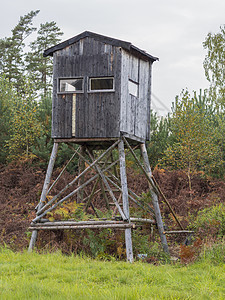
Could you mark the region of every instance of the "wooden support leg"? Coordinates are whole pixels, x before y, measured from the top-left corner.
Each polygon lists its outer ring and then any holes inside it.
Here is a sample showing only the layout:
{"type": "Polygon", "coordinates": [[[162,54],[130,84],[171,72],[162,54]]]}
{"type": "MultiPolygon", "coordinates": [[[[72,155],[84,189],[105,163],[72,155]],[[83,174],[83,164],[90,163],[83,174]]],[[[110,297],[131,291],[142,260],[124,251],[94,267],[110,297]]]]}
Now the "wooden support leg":
{"type": "MultiPolygon", "coordinates": [[[[119,175],[117,171],[116,164],[113,169],[114,170],[114,174],[118,179],[119,175]]],[[[114,159],[113,152],[111,152],[111,162],[114,162],[114,159]]]]}
{"type": "MultiPolygon", "coordinates": [[[[129,210],[128,191],[127,183],[126,168],[125,157],[124,144],[123,140],[121,140],[118,146],[119,151],[120,165],[120,174],[122,190],[123,210],[126,217],[129,221],[130,222],[129,210]]],[[[126,230],[125,228],[125,237],[126,249],[127,261],[132,263],[133,261],[133,252],[132,243],[131,228],[127,228],[126,230]]]]}
{"type": "MultiPolygon", "coordinates": [[[[169,254],[169,251],[166,236],[164,232],[163,223],[160,210],[158,201],[158,197],[151,185],[149,185],[152,198],[153,206],[154,208],[157,225],[161,241],[164,252],[169,254]]],[[[141,144],[141,151],[144,163],[145,168],[148,176],[151,178],[152,174],[150,165],[145,144],[141,144]]]]}
{"type": "MultiPolygon", "coordinates": [[[[79,158],[79,174],[82,173],[85,169],[85,163],[83,159],[79,158]]],[[[81,203],[83,199],[83,195],[84,191],[82,190],[80,191],[79,192],[77,196],[78,198],[78,203],[81,203]]],[[[78,184],[78,186],[81,186],[84,182],[84,176],[83,176],[79,179],[78,184]]],[[[85,154],[85,147],[83,146],[81,146],[80,153],[83,157],[85,154]]]]}
{"type": "MultiPolygon", "coordinates": [[[[44,183],[41,196],[40,201],[38,205],[37,210],[38,211],[44,206],[44,202],[46,198],[47,193],[49,188],[51,177],[53,170],[54,165],[57,154],[58,148],[58,143],[54,143],[51,155],[48,166],[44,183]]],[[[30,253],[35,245],[35,244],[37,237],[37,230],[33,230],[29,246],[28,250],[30,253]]]]}

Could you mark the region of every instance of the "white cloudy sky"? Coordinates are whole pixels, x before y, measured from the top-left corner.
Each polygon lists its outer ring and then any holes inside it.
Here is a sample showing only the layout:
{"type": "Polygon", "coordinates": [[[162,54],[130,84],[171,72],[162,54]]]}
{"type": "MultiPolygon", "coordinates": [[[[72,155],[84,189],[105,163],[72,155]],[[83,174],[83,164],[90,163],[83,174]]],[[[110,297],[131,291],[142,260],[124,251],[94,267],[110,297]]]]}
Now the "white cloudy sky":
{"type": "MultiPolygon", "coordinates": [[[[67,39],[80,33],[87,30],[131,42],[136,46],[161,59],[154,64],[153,73],[153,93],[169,110],[176,95],[183,89],[188,87],[189,91],[203,89],[208,87],[208,83],[205,78],[203,66],[203,61],[206,53],[203,48],[202,43],[209,32],[218,32],[221,25],[225,24],[225,0],[219,0],[107,0],[14,0],[1,2],[0,19],[0,38],[10,35],[10,31],[16,24],[20,16],[25,14],[32,10],[40,9],[40,12],[34,23],[36,25],[54,20],[64,33],[63,39],[67,39]]],[[[161,114],[166,112],[160,111],[162,107],[153,96],[153,103],[161,114]]]]}

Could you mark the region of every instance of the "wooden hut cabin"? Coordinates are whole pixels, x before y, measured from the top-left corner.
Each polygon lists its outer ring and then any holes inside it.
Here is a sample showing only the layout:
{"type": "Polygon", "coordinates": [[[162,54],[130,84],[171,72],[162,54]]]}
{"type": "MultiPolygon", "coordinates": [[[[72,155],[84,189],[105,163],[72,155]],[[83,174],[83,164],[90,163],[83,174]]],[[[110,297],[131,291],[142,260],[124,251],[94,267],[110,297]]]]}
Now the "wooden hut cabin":
{"type": "Polygon", "coordinates": [[[36,240],[38,230],[73,229],[119,228],[125,230],[126,255],[128,261],[133,262],[133,254],[131,229],[135,227],[135,222],[153,224],[157,224],[164,251],[169,252],[158,202],[159,190],[152,178],[145,142],[149,139],[150,123],[151,70],[153,62],[158,59],[134,46],[130,43],[86,31],[45,51],[44,56],[53,55],[53,80],[52,135],[54,143],[39,204],[38,203],[36,216],[33,220],[30,228],[33,232],[30,242],[29,251],[33,250],[36,240]],[[64,220],[51,222],[45,219],[46,215],[67,200],[85,202],[85,212],[90,206],[98,218],[97,210],[94,209],[93,198],[100,191],[111,216],[111,205],[114,205],[114,213],[118,211],[119,219],[115,218],[109,220],[95,219],[84,221],[64,220]],[[127,147],[151,186],[150,190],[153,208],[146,209],[140,201],[139,197],[128,188],[126,170],[125,147],[127,147]],[[72,142],[83,145],[75,152],[52,185],[50,186],[51,178],[59,142],[72,142]],[[79,155],[79,174],[59,192],[55,196],[52,187],[56,184],[75,154],[79,155]],[[130,218],[129,207],[129,199],[145,210],[143,214],[149,213],[155,219],[130,218]],[[140,162],[129,143],[139,144],[144,165],[140,162]],[[96,173],[87,179],[85,174],[94,167],[96,173]],[[76,183],[78,184],[73,191],[66,194],[66,190],[76,183]],[[94,182],[90,192],[84,189],[90,182],[94,182]],[[115,159],[113,153],[118,149],[118,159],[115,159]],[[107,151],[94,151],[102,149],[107,147],[107,151]],[[109,204],[108,197],[114,202],[109,204]],[[88,196],[84,200],[84,191],[88,196]],[[100,189],[96,191],[99,183],[100,189]]]}
{"type": "Polygon", "coordinates": [[[50,48],[43,53],[45,57],[49,55],[53,56],[53,100],[52,137],[56,139],[72,139],[78,142],[87,139],[97,140],[99,139],[105,140],[120,137],[122,133],[135,142],[144,142],[149,139],[150,123],[151,70],[152,64],[157,58],[136,47],[130,43],[86,31],[74,37],[50,48]]]}

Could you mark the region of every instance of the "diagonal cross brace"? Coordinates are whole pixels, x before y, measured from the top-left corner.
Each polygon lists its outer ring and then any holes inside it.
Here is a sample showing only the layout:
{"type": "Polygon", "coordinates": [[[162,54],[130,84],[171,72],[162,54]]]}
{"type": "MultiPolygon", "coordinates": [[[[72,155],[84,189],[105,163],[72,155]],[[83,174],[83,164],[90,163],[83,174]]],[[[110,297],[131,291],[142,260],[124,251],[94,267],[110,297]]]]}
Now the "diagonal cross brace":
{"type": "Polygon", "coordinates": [[[38,215],[42,214],[44,210],[59,198],[63,193],[66,190],[72,185],[76,182],[84,175],[99,161],[108,153],[114,148],[115,148],[119,141],[117,141],[111,146],[100,156],[92,163],[81,173],[65,187],[62,190],[40,209],[38,210],[37,215],[38,215]]]}
{"type": "MultiPolygon", "coordinates": [[[[49,212],[56,208],[57,206],[61,204],[68,199],[78,192],[79,190],[83,188],[91,182],[99,177],[99,174],[96,174],[96,175],[92,177],[87,181],[76,189],[66,196],[57,202],[52,206],[48,209],[43,212],[43,210],[42,210],[43,213],[37,216],[32,222],[36,222],[44,216],[49,212]]],[[[113,163],[107,167],[104,171],[108,171],[106,170],[110,168],[115,164],[115,162],[113,163]]],[[[44,208],[43,206],[43,209],[46,208],[47,207],[46,204],[44,208]]],[[[52,198],[51,202],[53,200],[52,198]]]]}
{"type": "MultiPolygon", "coordinates": [[[[128,219],[128,217],[126,217],[117,200],[113,193],[113,192],[110,186],[109,185],[107,180],[101,169],[97,163],[95,165],[97,171],[102,179],[102,180],[109,192],[109,194],[116,206],[121,216],[124,221],[128,219]]],[[[86,148],[88,154],[92,160],[94,159],[89,150],[86,148]]]]}

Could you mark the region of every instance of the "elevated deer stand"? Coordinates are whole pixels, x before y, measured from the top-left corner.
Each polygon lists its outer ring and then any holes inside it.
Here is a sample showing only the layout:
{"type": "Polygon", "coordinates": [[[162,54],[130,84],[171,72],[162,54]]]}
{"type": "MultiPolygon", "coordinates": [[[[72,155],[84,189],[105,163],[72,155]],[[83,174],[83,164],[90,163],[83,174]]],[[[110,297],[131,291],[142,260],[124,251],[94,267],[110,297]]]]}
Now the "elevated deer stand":
{"type": "Polygon", "coordinates": [[[36,241],[38,230],[73,229],[79,229],[112,228],[125,229],[125,237],[127,261],[132,262],[133,260],[132,237],[131,230],[141,223],[148,223],[157,225],[163,249],[167,254],[169,252],[158,202],[157,189],[152,178],[150,166],[144,142],[139,144],[144,164],[144,167],[125,137],[114,140],[110,139],[108,142],[109,146],[97,157],[94,156],[97,148],[89,143],[83,143],[79,151],[75,151],[74,155],[78,155],[81,161],[85,162],[87,166],[84,170],[62,189],[58,194],[47,198],[51,200],[46,201],[47,197],[50,193],[53,187],[59,180],[66,168],[66,166],[50,187],[51,176],[58,148],[58,142],[54,143],[39,204],[38,205],[35,219],[33,220],[29,229],[33,231],[29,247],[30,252],[33,248],[36,241]],[[96,193],[97,185],[101,181],[100,190],[105,200],[107,209],[111,211],[111,206],[107,198],[110,197],[114,205],[114,210],[119,212],[120,218],[114,218],[107,220],[96,219],[85,221],[64,220],[51,222],[46,219],[46,215],[64,202],[73,198],[76,194],[80,198],[80,191],[85,192],[85,187],[90,183],[96,181],[90,194],[80,200],[84,203],[85,211],[90,206],[95,210],[92,202],[93,198],[96,193]],[[125,146],[133,156],[138,166],[142,171],[146,178],[150,186],[151,200],[149,204],[143,203],[140,198],[133,191],[128,188],[127,181],[125,155],[125,146]],[[131,218],[129,211],[129,200],[145,210],[148,210],[150,218],[131,218]],[[87,180],[81,183],[81,180],[87,172],[92,169],[96,170],[96,174],[87,180]],[[65,196],[65,191],[70,187],[78,182],[78,186],[73,191],[65,196]],[[115,160],[112,155],[112,151],[118,149],[118,153],[119,159],[115,160]],[[120,176],[115,173],[117,163],[119,164],[120,176]],[[152,201],[153,209],[149,205],[152,201]],[[116,192],[112,189],[116,187],[116,192]],[[122,207],[120,202],[122,197],[122,207]],[[85,158],[85,153],[88,158],[85,158]]]}
{"type": "Polygon", "coordinates": [[[44,51],[44,56],[53,56],[53,90],[52,113],[52,136],[54,144],[40,200],[37,209],[36,216],[29,229],[33,230],[29,248],[30,252],[35,244],[38,230],[101,228],[116,228],[125,230],[125,236],[127,260],[133,262],[133,256],[131,230],[141,223],[148,223],[157,225],[164,252],[169,253],[158,202],[158,196],[161,192],[152,176],[145,145],[150,137],[150,115],[152,64],[159,59],[151,55],[128,42],[86,31],[44,51]],[[85,211],[91,207],[96,216],[98,214],[94,206],[97,192],[101,192],[107,210],[112,212],[112,204],[114,205],[112,219],[108,220],[103,219],[83,221],[66,220],[51,222],[47,219],[49,213],[66,201],[84,202],[85,211]],[[79,144],[81,149],[73,154],[80,157],[80,173],[57,194],[53,194],[53,188],[64,172],[64,168],[54,183],[50,186],[51,178],[58,147],[60,142],[79,144]],[[146,177],[150,188],[152,208],[149,203],[144,203],[141,198],[128,188],[125,155],[125,149],[131,153],[138,166],[146,177]],[[148,219],[131,217],[129,211],[129,200],[150,214],[148,219]],[[134,147],[140,147],[143,165],[134,153],[134,147]],[[87,193],[87,184],[94,183],[90,194],[87,193]],[[85,175],[92,170],[96,172],[91,178],[85,175]],[[115,218],[114,214],[118,211],[120,218],[115,218]],[[118,160],[112,157],[116,151],[118,160]],[[73,191],[67,191],[73,187],[73,191]],[[116,173],[119,168],[119,175],[116,173]],[[112,200],[111,204],[108,198],[112,200]]]}

